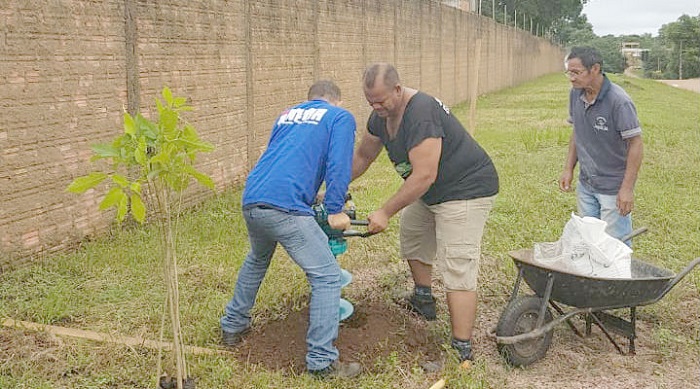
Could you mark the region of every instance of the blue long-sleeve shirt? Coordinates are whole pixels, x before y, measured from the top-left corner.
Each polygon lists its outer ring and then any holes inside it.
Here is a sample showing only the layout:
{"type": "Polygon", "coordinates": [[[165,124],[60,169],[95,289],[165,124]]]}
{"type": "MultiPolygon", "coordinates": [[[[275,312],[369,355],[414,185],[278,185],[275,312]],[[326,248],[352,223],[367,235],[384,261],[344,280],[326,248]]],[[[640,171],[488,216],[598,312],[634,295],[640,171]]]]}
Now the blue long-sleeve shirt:
{"type": "Polygon", "coordinates": [[[258,205],[267,205],[296,214],[315,215],[311,208],[321,184],[325,181],[326,185],[324,204],[329,214],[341,213],[351,177],[352,159],[356,126],[354,117],[346,110],[319,99],[307,101],[284,111],[275,122],[267,148],[247,178],[246,185],[243,196],[243,206],[258,205]]]}

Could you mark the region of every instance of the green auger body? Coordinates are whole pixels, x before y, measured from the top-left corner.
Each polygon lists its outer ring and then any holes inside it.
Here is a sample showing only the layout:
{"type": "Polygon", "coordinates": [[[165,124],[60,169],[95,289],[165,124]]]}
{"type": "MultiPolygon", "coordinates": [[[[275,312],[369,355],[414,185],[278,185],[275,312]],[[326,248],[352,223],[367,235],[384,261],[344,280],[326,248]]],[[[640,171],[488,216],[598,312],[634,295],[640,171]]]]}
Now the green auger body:
{"type": "Polygon", "coordinates": [[[315,213],[315,219],[325,234],[328,236],[330,249],[334,256],[337,256],[346,252],[347,250],[347,243],[342,230],[338,230],[331,228],[328,222],[328,214],[323,204],[317,203],[311,206],[315,213]]]}

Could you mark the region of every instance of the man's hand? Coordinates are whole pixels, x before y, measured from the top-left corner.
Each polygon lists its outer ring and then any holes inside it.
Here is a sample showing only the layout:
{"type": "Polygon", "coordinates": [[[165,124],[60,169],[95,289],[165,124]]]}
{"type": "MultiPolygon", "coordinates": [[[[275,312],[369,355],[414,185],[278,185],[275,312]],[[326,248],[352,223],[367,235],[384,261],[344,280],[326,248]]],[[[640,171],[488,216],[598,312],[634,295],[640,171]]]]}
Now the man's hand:
{"type": "Polygon", "coordinates": [[[324,200],[325,195],[325,191],[319,191],[316,195],[315,202],[319,204],[322,204],[324,200]]]}
{"type": "Polygon", "coordinates": [[[617,195],[616,204],[620,215],[625,216],[629,214],[633,210],[634,202],[634,197],[633,190],[621,188],[617,195]]]}
{"type": "Polygon", "coordinates": [[[569,144],[566,159],[563,168],[562,173],[559,179],[559,189],[564,192],[568,192],[572,190],[571,186],[573,178],[574,173],[574,169],[577,163],[578,158],[577,157],[575,135],[573,131],[570,136],[569,144]]]}
{"type": "Polygon", "coordinates": [[[372,213],[368,216],[369,225],[368,226],[367,231],[373,234],[378,233],[386,229],[388,225],[389,218],[386,212],[382,209],[378,209],[372,213]]]}
{"type": "Polygon", "coordinates": [[[347,230],[350,226],[350,219],[348,215],[342,212],[336,214],[328,215],[328,222],[331,228],[338,230],[347,230]]]}
{"type": "Polygon", "coordinates": [[[564,192],[568,192],[571,191],[571,184],[573,177],[573,171],[568,169],[565,169],[562,173],[559,180],[559,189],[564,192]]]}

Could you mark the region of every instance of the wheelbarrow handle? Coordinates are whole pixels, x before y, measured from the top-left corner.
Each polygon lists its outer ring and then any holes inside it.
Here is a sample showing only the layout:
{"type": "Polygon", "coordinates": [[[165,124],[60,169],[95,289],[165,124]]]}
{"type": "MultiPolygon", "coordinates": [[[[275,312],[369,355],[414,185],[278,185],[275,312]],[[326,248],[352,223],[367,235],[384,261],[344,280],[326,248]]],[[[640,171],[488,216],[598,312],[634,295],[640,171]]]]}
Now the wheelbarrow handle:
{"type": "Polygon", "coordinates": [[[639,235],[648,231],[648,227],[642,227],[637,229],[626,235],[621,238],[620,239],[623,243],[639,235]]]}
{"type": "Polygon", "coordinates": [[[691,271],[700,263],[700,256],[689,263],[682,271],[677,274],[675,278],[671,280],[663,291],[653,302],[660,300],[664,296],[679,282],[691,271]]]}
{"type": "Polygon", "coordinates": [[[351,219],[350,222],[351,225],[362,226],[367,226],[369,225],[369,221],[367,220],[355,220],[351,219]]]}

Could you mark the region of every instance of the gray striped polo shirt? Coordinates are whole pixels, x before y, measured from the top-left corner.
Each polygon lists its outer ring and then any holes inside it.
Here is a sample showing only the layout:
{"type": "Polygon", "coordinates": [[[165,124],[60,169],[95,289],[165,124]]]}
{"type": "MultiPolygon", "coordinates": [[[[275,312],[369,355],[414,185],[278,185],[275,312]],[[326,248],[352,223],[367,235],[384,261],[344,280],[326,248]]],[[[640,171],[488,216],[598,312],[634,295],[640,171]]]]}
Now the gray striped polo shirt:
{"type": "Polygon", "coordinates": [[[569,122],[573,124],[576,148],[579,166],[579,181],[595,193],[614,195],[618,192],[625,174],[628,146],[627,139],[641,135],[642,131],[638,119],[636,109],[629,95],[619,86],[611,82],[604,74],[604,82],[596,98],[591,104],[585,100],[585,91],[581,89],[574,89],[570,90],[569,107],[569,122]]]}

